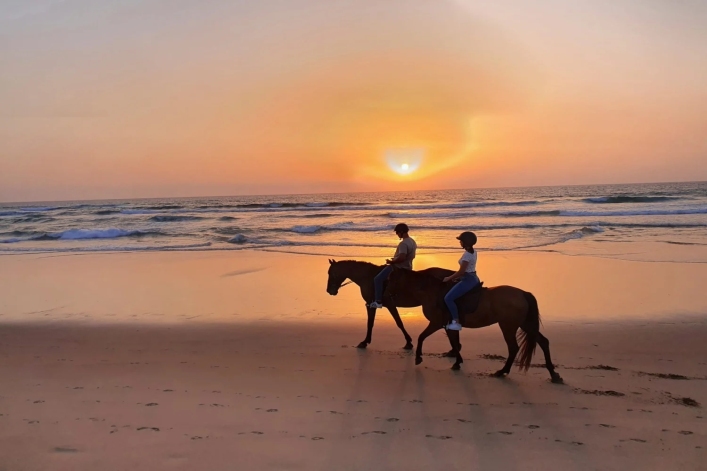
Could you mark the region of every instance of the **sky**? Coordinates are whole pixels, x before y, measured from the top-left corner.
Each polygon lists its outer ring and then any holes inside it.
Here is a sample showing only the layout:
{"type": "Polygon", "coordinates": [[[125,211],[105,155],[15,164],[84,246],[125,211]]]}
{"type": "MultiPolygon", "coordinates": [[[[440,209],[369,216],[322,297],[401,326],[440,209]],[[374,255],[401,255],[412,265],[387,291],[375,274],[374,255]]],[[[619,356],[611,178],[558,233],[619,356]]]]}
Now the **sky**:
{"type": "Polygon", "coordinates": [[[707,3],[699,1],[611,0],[474,1],[470,0],[208,0],[0,0],[0,201],[25,201],[401,190],[707,180],[707,3]]]}

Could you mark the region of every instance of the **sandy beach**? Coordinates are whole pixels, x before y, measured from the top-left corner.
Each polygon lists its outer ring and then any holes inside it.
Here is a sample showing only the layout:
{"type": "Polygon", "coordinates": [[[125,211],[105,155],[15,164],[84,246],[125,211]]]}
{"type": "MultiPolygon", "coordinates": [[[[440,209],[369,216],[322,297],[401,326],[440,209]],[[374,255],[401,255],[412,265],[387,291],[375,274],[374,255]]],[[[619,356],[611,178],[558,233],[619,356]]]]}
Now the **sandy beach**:
{"type": "MultiPolygon", "coordinates": [[[[707,402],[707,359],[705,307],[696,279],[704,279],[705,265],[648,263],[537,253],[485,254],[479,267],[487,284],[512,283],[536,293],[555,362],[566,384],[551,384],[543,367],[497,379],[488,375],[500,367],[506,349],[498,328],[462,332],[464,362],[461,372],[451,372],[451,360],[440,356],[449,346],[442,332],[427,340],[423,365],[415,367],[412,353],[402,350],[403,338],[386,312],[379,313],[372,343],[366,351],[354,347],[365,336],[365,315],[355,287],[344,288],[336,298],[325,294],[327,258],[247,251],[232,253],[98,254],[77,256],[4,256],[0,265],[2,320],[0,334],[0,470],[148,469],[704,469],[707,426],[703,407],[707,402]],[[671,282],[658,289],[659,273],[672,270],[671,282]],[[563,269],[565,274],[562,292],[551,288],[563,269]]],[[[403,311],[404,323],[415,339],[426,323],[416,308],[403,311]]],[[[452,256],[422,256],[416,268],[453,262],[452,256]]]]}

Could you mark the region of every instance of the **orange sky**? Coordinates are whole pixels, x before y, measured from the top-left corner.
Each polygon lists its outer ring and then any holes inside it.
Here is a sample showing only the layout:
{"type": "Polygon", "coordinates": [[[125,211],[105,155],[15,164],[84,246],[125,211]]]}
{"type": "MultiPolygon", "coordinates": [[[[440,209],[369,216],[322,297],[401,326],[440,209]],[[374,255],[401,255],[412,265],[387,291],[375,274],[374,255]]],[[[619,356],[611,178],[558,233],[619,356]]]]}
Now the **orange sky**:
{"type": "Polygon", "coordinates": [[[707,60],[707,7],[697,1],[665,2],[655,0],[502,2],[426,0],[347,1],[263,0],[255,2],[164,0],[9,0],[0,4],[0,201],[360,191],[687,180],[707,180],[707,60]],[[393,152],[399,166],[409,153],[417,170],[404,176],[394,172],[385,158],[393,152]]]}

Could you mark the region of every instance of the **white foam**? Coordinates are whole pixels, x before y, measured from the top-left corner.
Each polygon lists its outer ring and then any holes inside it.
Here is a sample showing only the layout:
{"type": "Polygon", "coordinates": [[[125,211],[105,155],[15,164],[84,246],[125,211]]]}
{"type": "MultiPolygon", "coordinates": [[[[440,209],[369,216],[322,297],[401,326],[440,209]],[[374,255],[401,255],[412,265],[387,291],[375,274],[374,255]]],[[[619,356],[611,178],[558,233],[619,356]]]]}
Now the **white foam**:
{"type": "Polygon", "coordinates": [[[295,226],[290,229],[292,232],[301,233],[305,234],[318,232],[318,231],[322,229],[322,226],[316,225],[311,225],[307,226],[299,225],[300,226],[295,226]]]}
{"type": "Polygon", "coordinates": [[[245,235],[241,234],[236,234],[234,237],[228,240],[229,243],[234,243],[239,244],[247,242],[248,240],[245,235]]]}

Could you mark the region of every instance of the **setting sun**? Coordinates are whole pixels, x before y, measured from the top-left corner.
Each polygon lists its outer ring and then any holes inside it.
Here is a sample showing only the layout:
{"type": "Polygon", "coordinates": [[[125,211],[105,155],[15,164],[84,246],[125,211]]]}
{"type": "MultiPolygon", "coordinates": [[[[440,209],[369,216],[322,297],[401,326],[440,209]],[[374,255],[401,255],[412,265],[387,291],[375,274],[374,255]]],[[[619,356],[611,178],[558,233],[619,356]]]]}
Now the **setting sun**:
{"type": "Polygon", "coordinates": [[[396,148],[386,150],[385,155],[385,159],[390,169],[401,175],[407,175],[412,173],[419,169],[424,157],[425,150],[420,148],[396,148]]]}

